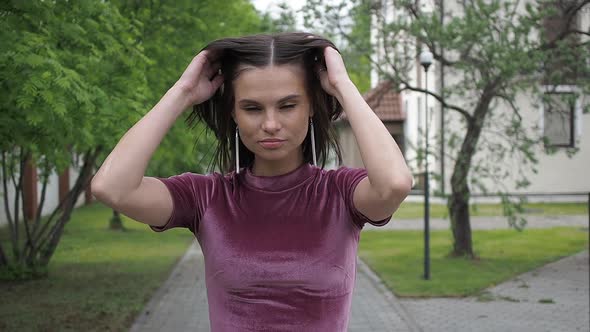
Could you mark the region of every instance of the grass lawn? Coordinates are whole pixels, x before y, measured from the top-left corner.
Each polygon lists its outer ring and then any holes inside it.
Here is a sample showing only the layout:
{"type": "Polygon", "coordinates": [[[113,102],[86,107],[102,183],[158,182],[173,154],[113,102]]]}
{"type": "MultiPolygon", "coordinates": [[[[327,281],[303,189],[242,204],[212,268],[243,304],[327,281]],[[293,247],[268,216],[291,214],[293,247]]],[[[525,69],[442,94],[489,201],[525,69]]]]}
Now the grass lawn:
{"type": "MultiPolygon", "coordinates": [[[[176,229],[161,233],[152,232],[147,226],[123,217],[127,232],[114,232],[107,229],[112,211],[98,203],[75,210],[50,266],[50,276],[46,279],[22,282],[0,282],[0,330],[87,331],[126,331],[156,289],[161,285],[180,256],[184,253],[193,237],[188,230],[176,229]]],[[[361,234],[360,254],[399,296],[454,296],[470,294],[545,263],[588,247],[588,232],[573,228],[527,229],[521,233],[513,230],[474,231],[475,247],[482,259],[475,261],[445,258],[451,243],[449,231],[436,231],[432,233],[432,281],[421,281],[422,265],[422,233],[415,231],[366,231],[361,234]]],[[[0,230],[0,241],[5,244],[4,249],[9,252],[7,229],[0,230]]]]}
{"type": "MultiPolygon", "coordinates": [[[[153,232],[145,225],[122,216],[127,232],[115,232],[107,229],[112,210],[101,204],[98,203],[75,210],[49,267],[49,279],[20,282],[0,281],[0,330],[21,331],[126,331],[153,293],[164,281],[177,261],[188,247],[193,236],[187,229],[175,229],[160,233],[153,232]]],[[[0,240],[4,245],[5,251],[10,252],[6,227],[0,230],[0,240]]]]}
{"type": "MultiPolygon", "coordinates": [[[[530,203],[523,205],[528,214],[533,215],[588,215],[588,207],[587,203],[530,203]]],[[[424,214],[424,210],[423,203],[411,202],[404,202],[395,213],[394,217],[400,219],[422,218],[424,214]]],[[[471,216],[502,216],[503,209],[501,204],[479,204],[470,206],[470,212],[471,216]]],[[[446,205],[440,204],[431,204],[430,209],[431,217],[436,218],[444,218],[448,217],[446,205]]]]}
{"type": "Polygon", "coordinates": [[[423,280],[423,233],[419,231],[362,231],[359,247],[359,255],[383,280],[388,287],[393,290],[396,295],[404,297],[441,296],[464,296],[474,294],[481,290],[509,279],[514,276],[565,256],[573,254],[588,248],[588,229],[562,227],[546,229],[526,229],[521,232],[511,230],[473,231],[474,248],[480,259],[448,258],[452,242],[450,231],[431,231],[431,280],[427,281],[423,280]]]}

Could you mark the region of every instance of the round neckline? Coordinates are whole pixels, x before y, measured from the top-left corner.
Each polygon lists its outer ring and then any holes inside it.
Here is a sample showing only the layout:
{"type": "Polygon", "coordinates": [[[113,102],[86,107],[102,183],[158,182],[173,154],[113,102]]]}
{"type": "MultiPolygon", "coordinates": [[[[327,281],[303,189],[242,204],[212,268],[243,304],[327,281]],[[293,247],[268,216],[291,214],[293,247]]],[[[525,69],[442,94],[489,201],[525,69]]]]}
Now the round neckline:
{"type": "Polygon", "coordinates": [[[314,166],[306,162],[304,163],[293,170],[284,174],[269,176],[258,176],[253,174],[250,167],[243,168],[246,171],[239,173],[240,177],[246,185],[254,189],[273,192],[277,192],[287,190],[297,186],[309,178],[314,174],[314,166]]]}

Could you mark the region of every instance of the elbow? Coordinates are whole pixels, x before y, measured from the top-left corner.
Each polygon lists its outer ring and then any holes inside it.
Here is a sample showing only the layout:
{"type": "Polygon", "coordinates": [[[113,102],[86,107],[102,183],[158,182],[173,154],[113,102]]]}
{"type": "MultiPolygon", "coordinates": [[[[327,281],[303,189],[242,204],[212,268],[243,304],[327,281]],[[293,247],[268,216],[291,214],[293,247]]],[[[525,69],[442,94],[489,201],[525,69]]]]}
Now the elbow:
{"type": "Polygon", "coordinates": [[[99,201],[111,207],[116,206],[117,200],[114,195],[106,191],[103,184],[95,178],[93,178],[90,184],[90,190],[93,196],[99,201]]]}
{"type": "Polygon", "coordinates": [[[93,195],[97,197],[100,195],[99,192],[101,189],[101,188],[96,178],[97,177],[93,177],[90,183],[90,190],[92,194],[93,195]]]}
{"type": "Polygon", "coordinates": [[[411,191],[414,183],[413,177],[409,174],[407,175],[395,180],[389,187],[384,194],[381,195],[384,201],[396,201],[400,203],[405,200],[411,191]]]}
{"type": "Polygon", "coordinates": [[[407,197],[411,191],[415,184],[415,182],[414,178],[411,173],[411,172],[408,171],[407,175],[405,176],[403,185],[403,189],[405,193],[404,197],[407,197]]]}
{"type": "Polygon", "coordinates": [[[397,197],[399,197],[400,202],[404,200],[409,194],[414,184],[414,180],[410,173],[409,175],[405,177],[396,183],[394,191],[397,193],[397,197]]]}

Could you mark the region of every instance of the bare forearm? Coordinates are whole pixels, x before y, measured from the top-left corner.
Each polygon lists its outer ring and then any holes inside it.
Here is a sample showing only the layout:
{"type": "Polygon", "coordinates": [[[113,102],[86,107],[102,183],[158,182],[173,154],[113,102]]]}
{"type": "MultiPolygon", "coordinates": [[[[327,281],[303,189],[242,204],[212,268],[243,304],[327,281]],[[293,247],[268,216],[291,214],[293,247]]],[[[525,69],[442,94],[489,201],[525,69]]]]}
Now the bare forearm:
{"type": "Polygon", "coordinates": [[[365,101],[362,96],[352,82],[348,82],[339,87],[339,100],[343,107],[359,147],[360,154],[368,174],[369,180],[373,188],[384,195],[390,194],[392,189],[400,188],[404,190],[411,185],[412,179],[411,173],[397,144],[382,122],[365,101]]]}
{"type": "Polygon", "coordinates": [[[115,200],[139,186],[142,180],[149,162],[153,154],[170,128],[186,107],[186,94],[180,89],[173,86],[147,114],[128,130],[108,156],[92,180],[93,192],[99,192],[113,200],[115,200]]]}

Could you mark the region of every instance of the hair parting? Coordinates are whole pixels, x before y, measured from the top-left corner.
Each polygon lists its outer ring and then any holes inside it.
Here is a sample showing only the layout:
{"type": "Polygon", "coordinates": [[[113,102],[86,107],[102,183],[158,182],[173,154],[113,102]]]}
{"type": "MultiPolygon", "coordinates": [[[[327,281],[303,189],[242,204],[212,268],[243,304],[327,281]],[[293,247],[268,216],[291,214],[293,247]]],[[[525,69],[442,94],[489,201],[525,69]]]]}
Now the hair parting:
{"type": "MultiPolygon", "coordinates": [[[[226,38],[215,40],[202,49],[209,50],[220,64],[220,70],[224,78],[223,84],[209,100],[194,106],[186,121],[192,127],[198,121],[205,123],[208,130],[212,131],[217,139],[217,147],[208,169],[218,168],[224,174],[236,170],[236,145],[235,134],[237,126],[231,115],[234,107],[235,97],[232,81],[239,75],[238,67],[243,64],[261,68],[270,65],[297,64],[303,67],[305,74],[305,83],[313,115],[312,119],[315,132],[315,142],[318,165],[324,168],[329,158],[329,153],[332,149],[339,165],[342,163],[341,150],[332,121],[338,119],[343,110],[337,99],[325,92],[321,85],[317,72],[318,68],[325,67],[323,52],[327,46],[337,49],[335,45],[327,39],[310,33],[296,32],[292,33],[262,34],[233,38],[226,38]]],[[[239,149],[239,167],[250,166],[254,160],[254,154],[238,139],[239,149]]],[[[311,132],[309,129],[302,146],[305,163],[313,163],[311,132]]]]}

